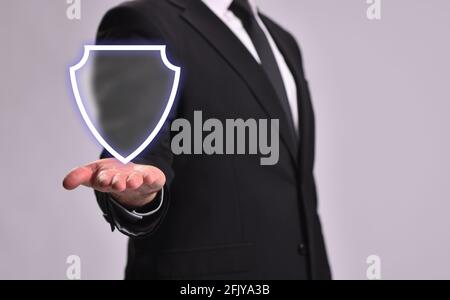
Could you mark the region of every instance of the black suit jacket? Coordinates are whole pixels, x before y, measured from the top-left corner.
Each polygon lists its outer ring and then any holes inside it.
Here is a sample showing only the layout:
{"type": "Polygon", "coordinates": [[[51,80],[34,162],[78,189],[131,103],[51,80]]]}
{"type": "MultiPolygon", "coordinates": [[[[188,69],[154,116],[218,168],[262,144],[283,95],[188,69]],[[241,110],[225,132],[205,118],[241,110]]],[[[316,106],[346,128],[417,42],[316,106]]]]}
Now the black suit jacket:
{"type": "MultiPolygon", "coordinates": [[[[170,149],[171,134],[166,126],[157,139],[135,162],[155,165],[165,172],[167,180],[162,211],[149,221],[127,225],[150,233],[141,238],[130,237],[126,279],[327,279],[331,277],[317,210],[317,200],[313,173],[314,151],[314,119],[308,86],[303,71],[301,55],[297,43],[291,35],[265,16],[261,16],[295,77],[298,90],[300,146],[289,136],[287,119],[274,90],[260,66],[232,32],[199,0],[141,0],[126,3],[109,11],[102,20],[98,33],[98,43],[125,42],[163,43],[167,45],[171,61],[182,68],[182,81],[177,102],[170,119],[181,117],[193,121],[194,110],[203,111],[203,118],[230,119],[280,119],[280,153],[278,165],[261,167],[259,157],[254,155],[173,155],[170,149]]],[[[99,203],[111,224],[128,223],[114,209],[105,195],[97,193],[99,203]]]]}

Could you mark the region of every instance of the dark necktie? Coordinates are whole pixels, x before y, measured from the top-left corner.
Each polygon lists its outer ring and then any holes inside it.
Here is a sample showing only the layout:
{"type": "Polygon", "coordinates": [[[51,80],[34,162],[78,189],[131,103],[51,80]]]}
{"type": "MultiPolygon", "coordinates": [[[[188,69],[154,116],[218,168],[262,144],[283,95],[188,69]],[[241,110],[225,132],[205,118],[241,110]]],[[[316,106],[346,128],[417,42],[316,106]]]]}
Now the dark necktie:
{"type": "Polygon", "coordinates": [[[229,9],[242,21],[243,25],[251,39],[261,61],[261,65],[273,86],[281,102],[284,111],[288,119],[288,123],[293,131],[294,136],[296,131],[295,131],[290,107],[284,83],[274,54],[270,45],[270,43],[263,30],[260,26],[252,9],[248,1],[249,0],[234,0],[229,9]]]}

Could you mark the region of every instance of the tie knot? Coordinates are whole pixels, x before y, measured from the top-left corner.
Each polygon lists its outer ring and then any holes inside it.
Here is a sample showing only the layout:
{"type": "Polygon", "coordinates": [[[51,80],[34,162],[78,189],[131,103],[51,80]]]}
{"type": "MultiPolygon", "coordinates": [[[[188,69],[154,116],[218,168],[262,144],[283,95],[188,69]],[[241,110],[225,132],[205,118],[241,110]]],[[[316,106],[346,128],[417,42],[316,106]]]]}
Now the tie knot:
{"type": "Polygon", "coordinates": [[[233,0],[232,4],[230,6],[230,10],[239,18],[243,21],[249,21],[250,19],[254,17],[253,9],[252,8],[248,0],[233,0]]]}

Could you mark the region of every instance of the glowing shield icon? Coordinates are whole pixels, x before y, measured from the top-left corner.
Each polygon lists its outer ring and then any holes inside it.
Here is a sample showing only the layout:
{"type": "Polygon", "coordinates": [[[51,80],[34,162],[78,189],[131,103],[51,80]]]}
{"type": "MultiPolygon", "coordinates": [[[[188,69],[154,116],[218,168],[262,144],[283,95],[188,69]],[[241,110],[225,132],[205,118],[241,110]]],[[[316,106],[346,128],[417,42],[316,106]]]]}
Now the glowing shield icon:
{"type": "Polygon", "coordinates": [[[169,62],[166,53],[166,45],[138,45],[134,46],[102,45],[89,45],[84,47],[84,54],[80,62],[70,68],[70,77],[73,93],[84,121],[95,138],[108,152],[120,161],[125,164],[137,157],[140,153],[148,147],[162,129],[168,118],[176,97],[180,80],[181,69],[169,62]]]}

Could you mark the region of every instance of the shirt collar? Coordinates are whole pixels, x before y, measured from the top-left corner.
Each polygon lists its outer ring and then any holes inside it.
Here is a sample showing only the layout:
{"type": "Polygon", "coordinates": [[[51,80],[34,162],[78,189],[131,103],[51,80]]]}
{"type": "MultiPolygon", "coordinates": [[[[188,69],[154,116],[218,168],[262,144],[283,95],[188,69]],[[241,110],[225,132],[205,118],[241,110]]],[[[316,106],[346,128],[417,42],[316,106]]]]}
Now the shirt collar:
{"type": "MultiPolygon", "coordinates": [[[[227,13],[233,1],[234,0],[202,0],[216,15],[223,16],[227,13]]],[[[249,0],[249,3],[252,9],[255,14],[256,15],[258,11],[257,7],[256,2],[255,0],[249,0]]]]}

